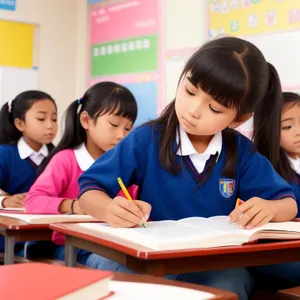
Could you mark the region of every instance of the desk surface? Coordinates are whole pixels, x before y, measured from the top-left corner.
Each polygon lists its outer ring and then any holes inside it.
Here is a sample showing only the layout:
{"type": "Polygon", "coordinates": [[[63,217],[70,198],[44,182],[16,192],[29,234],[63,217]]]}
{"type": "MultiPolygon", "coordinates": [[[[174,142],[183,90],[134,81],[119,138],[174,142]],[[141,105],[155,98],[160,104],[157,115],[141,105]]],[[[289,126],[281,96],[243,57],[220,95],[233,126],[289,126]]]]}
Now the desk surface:
{"type": "MultiPolygon", "coordinates": [[[[29,224],[21,220],[15,219],[10,217],[0,216],[0,227],[5,229],[12,230],[22,230],[41,229],[47,229],[49,228],[49,224],[29,224]]],[[[4,211],[7,212],[9,211],[4,211]]]]}
{"type": "Polygon", "coordinates": [[[292,241],[281,241],[261,243],[238,246],[233,246],[214,248],[188,249],[177,251],[179,250],[157,251],[120,239],[103,234],[99,237],[94,231],[80,227],[76,224],[66,224],[58,223],[56,224],[51,224],[50,228],[54,230],[70,236],[72,236],[97,244],[102,245],[140,259],[152,260],[161,259],[167,259],[185,257],[206,256],[210,256],[223,254],[248,253],[255,255],[255,253],[285,249],[293,249],[300,248],[300,240],[292,241]]]}

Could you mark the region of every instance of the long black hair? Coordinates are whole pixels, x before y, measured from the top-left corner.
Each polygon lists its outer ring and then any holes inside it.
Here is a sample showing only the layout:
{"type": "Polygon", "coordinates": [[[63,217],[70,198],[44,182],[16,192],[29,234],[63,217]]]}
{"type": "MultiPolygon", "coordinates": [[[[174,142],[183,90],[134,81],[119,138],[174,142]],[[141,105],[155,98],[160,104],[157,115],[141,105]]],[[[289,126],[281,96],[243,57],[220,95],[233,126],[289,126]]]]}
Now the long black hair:
{"type": "MultiPolygon", "coordinates": [[[[236,121],[239,121],[243,115],[254,112],[259,117],[265,116],[262,112],[268,107],[268,116],[263,122],[257,117],[254,122],[254,135],[260,140],[263,135],[259,134],[258,129],[269,134],[274,138],[280,136],[280,124],[273,124],[273,116],[277,117],[281,110],[282,98],[280,81],[274,67],[266,61],[262,53],[256,46],[249,42],[242,39],[231,37],[226,37],[208,42],[192,55],[186,64],[179,80],[179,85],[183,78],[188,72],[191,74],[189,78],[193,85],[198,86],[223,106],[237,109],[237,114],[236,121]]],[[[159,118],[151,122],[160,133],[159,150],[159,158],[163,167],[173,174],[177,174],[181,167],[176,162],[176,152],[173,148],[173,144],[177,133],[179,136],[179,122],[175,110],[175,100],[173,100],[165,109],[159,118]]],[[[223,132],[223,144],[226,150],[226,161],[223,171],[223,175],[234,179],[236,170],[237,151],[236,142],[236,131],[226,128],[223,132]]],[[[270,155],[275,161],[279,159],[279,154],[276,150],[270,149],[273,153],[270,155]]],[[[211,165],[210,170],[204,180],[208,178],[215,163],[216,157],[211,165]]],[[[272,139],[271,144],[276,143],[272,139]]],[[[177,150],[180,146],[179,142],[177,150]]]]}
{"type": "Polygon", "coordinates": [[[76,149],[83,143],[85,143],[87,138],[85,129],[81,125],[80,120],[80,116],[83,111],[86,111],[93,120],[96,123],[99,116],[108,113],[114,113],[119,116],[127,118],[134,123],[137,117],[137,103],[132,93],[125,87],[113,82],[100,82],[89,88],[81,98],[72,102],[69,106],[65,114],[65,120],[64,133],[59,143],[46,159],[43,162],[38,169],[38,175],[42,173],[53,156],[60,151],[67,149],[76,149]]]}
{"type": "MultiPolygon", "coordinates": [[[[6,103],[2,106],[0,113],[0,144],[16,144],[22,136],[22,132],[17,129],[14,123],[15,119],[20,119],[25,121],[25,117],[26,113],[32,106],[35,103],[42,100],[48,100],[54,103],[56,110],[57,110],[56,104],[53,98],[48,94],[44,92],[37,90],[31,90],[20,93],[13,100],[6,103]]],[[[47,145],[49,150],[53,149],[53,143],[47,145]]]]}
{"type": "MultiPolygon", "coordinates": [[[[277,163],[276,165],[273,165],[277,172],[289,183],[290,183],[292,179],[296,177],[296,173],[292,166],[291,167],[291,162],[289,161],[288,156],[285,150],[281,147],[280,146],[280,140],[277,147],[280,149],[280,158],[277,163]]],[[[283,92],[283,102],[282,112],[283,112],[287,110],[300,103],[300,95],[290,92],[283,92]]]]}

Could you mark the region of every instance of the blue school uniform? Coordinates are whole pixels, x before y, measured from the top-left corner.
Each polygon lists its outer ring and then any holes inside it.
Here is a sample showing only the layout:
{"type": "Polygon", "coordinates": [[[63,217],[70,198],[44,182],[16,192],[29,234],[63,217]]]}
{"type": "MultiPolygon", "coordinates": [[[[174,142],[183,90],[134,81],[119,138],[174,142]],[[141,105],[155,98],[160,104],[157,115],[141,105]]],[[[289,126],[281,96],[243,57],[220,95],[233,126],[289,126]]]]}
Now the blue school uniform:
{"type": "MultiPolygon", "coordinates": [[[[286,263],[274,265],[262,266],[251,268],[255,278],[259,279],[260,283],[264,289],[268,289],[272,291],[278,287],[278,289],[282,289],[300,285],[300,262],[293,262],[289,263],[286,263]]],[[[296,217],[300,219],[300,158],[295,159],[289,158],[290,162],[292,166],[296,173],[296,177],[291,180],[290,184],[293,189],[295,194],[298,207],[298,213],[296,217]]]]}
{"type": "MultiPolygon", "coordinates": [[[[135,130],[123,140],[117,146],[100,157],[79,179],[80,191],[80,196],[90,190],[98,190],[103,191],[111,197],[115,197],[119,189],[117,177],[121,177],[126,187],[135,184],[139,186],[140,195],[139,199],[150,203],[152,207],[150,218],[155,221],[162,220],[176,220],[192,216],[207,217],[218,215],[227,215],[234,209],[237,197],[245,201],[255,196],[272,200],[290,197],[295,198],[292,188],[276,173],[268,160],[258,153],[254,152],[252,143],[242,135],[236,133],[236,142],[238,155],[236,166],[236,178],[226,178],[221,174],[226,160],[226,150],[222,142],[222,135],[215,135],[208,147],[206,152],[200,155],[196,152],[187,135],[184,131],[180,130],[182,146],[181,150],[177,150],[176,160],[181,169],[177,175],[172,175],[160,165],[159,158],[159,130],[153,130],[151,125],[144,125],[135,130]],[[217,154],[217,160],[207,181],[198,186],[200,182],[207,173],[210,165],[215,158],[217,154]],[[194,157],[201,157],[202,163],[196,161],[194,157]]],[[[208,285],[233,291],[239,295],[240,299],[247,299],[250,293],[252,281],[250,276],[246,269],[226,270],[177,275],[175,279],[208,285]]],[[[114,271],[129,271],[116,263],[114,271]]],[[[97,266],[105,268],[99,256],[97,266]]],[[[173,147],[175,153],[178,145],[175,139],[173,147]]]]}
{"type": "Polygon", "coordinates": [[[298,213],[296,217],[299,218],[300,218],[300,158],[298,157],[295,159],[293,159],[289,157],[290,162],[293,169],[295,170],[296,174],[295,178],[292,179],[290,183],[294,191],[296,198],[296,199],[298,206],[298,213]]]}
{"type": "MultiPolygon", "coordinates": [[[[48,154],[48,149],[46,145],[42,146],[39,152],[35,152],[25,141],[22,137],[16,145],[0,145],[0,189],[11,195],[27,192],[36,179],[36,170],[38,166],[48,154]]],[[[15,244],[15,249],[18,255],[23,255],[24,242],[15,244]]],[[[4,240],[2,236],[0,236],[0,251],[4,252],[4,240]]],[[[2,208],[2,202],[6,196],[0,196],[0,208],[2,208]]]]}

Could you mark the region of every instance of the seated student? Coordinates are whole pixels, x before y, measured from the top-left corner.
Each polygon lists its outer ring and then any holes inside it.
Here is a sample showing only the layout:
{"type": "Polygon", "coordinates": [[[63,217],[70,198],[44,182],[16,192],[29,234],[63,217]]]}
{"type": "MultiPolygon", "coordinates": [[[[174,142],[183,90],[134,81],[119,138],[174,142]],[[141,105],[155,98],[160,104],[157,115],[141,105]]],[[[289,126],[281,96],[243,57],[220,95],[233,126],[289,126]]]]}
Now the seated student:
{"type": "MultiPolygon", "coordinates": [[[[21,93],[13,100],[3,105],[0,114],[0,189],[7,194],[0,197],[0,208],[24,207],[24,199],[29,189],[36,179],[37,175],[36,172],[37,168],[48,155],[49,151],[53,148],[52,141],[55,137],[57,132],[57,109],[56,104],[51,96],[41,91],[32,90],[21,93]]],[[[24,243],[17,243],[16,250],[20,256],[24,243]]],[[[4,251],[4,243],[2,235],[0,238],[0,251],[4,251]]]]}
{"type": "MultiPolygon", "coordinates": [[[[254,121],[256,130],[254,130],[254,142],[258,151],[268,158],[272,163],[275,169],[292,187],[296,196],[296,200],[298,205],[298,213],[296,217],[300,218],[300,160],[298,155],[300,154],[300,97],[297,93],[283,92],[283,103],[276,116],[272,118],[273,122],[273,126],[281,129],[281,135],[271,135],[259,129],[262,120],[269,117],[267,110],[262,114],[258,114],[254,115],[254,121]]],[[[255,276],[256,280],[261,287],[273,291],[294,286],[300,285],[300,262],[293,262],[291,263],[263,266],[251,268],[251,270],[255,276]]]]}
{"type": "MultiPolygon", "coordinates": [[[[136,129],[116,147],[102,156],[79,178],[80,190],[80,205],[84,212],[115,227],[134,227],[150,216],[152,220],[176,220],[192,216],[209,217],[219,215],[230,215],[230,220],[245,228],[252,228],[266,223],[293,219],[298,212],[292,188],[276,173],[268,160],[254,150],[250,140],[227,127],[233,127],[250,117],[252,111],[263,110],[269,106],[269,117],[264,124],[264,128],[275,135],[279,129],[272,126],[272,114],[281,104],[281,95],[275,92],[280,83],[275,68],[267,62],[260,51],[251,43],[241,39],[225,37],[205,44],[188,61],[181,75],[175,100],[168,105],[160,117],[136,129]],[[127,187],[135,184],[140,187],[140,198],[132,203],[117,195],[119,189],[116,177],[121,177],[127,187]],[[246,203],[235,209],[236,198],[241,198],[246,203]]],[[[233,291],[242,299],[248,299],[252,291],[252,279],[247,269],[242,268],[176,275],[171,278],[233,291]]],[[[99,268],[117,271],[131,272],[126,267],[104,258],[97,263],[99,268]]]]}
{"type": "MultiPolygon", "coordinates": [[[[65,129],[63,136],[57,147],[53,151],[39,170],[41,174],[31,188],[25,200],[25,208],[28,213],[57,214],[71,213],[74,214],[83,214],[78,201],[77,196],[79,191],[78,180],[79,176],[93,164],[95,160],[120,142],[131,130],[137,116],[137,103],[132,93],[125,87],[113,82],[100,82],[89,88],[82,98],[71,103],[66,112],[65,129]]],[[[61,247],[57,247],[54,255],[56,259],[64,260],[64,236],[58,233],[54,232],[52,241],[61,247]]],[[[78,262],[93,267],[93,258],[97,254],[92,254],[86,251],[78,250],[78,262]]],[[[134,198],[137,188],[136,186],[131,188],[131,193],[134,198]]]]}

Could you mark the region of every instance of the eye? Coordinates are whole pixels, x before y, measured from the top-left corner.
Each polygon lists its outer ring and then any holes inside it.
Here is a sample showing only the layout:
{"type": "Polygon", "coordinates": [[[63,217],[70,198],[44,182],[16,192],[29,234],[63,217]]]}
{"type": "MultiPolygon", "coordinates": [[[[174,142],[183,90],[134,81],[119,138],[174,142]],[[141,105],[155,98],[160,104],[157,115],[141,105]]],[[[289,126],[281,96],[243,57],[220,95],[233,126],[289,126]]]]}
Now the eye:
{"type": "Polygon", "coordinates": [[[210,105],[209,106],[212,112],[218,114],[222,113],[222,112],[215,109],[210,105]]]}
{"type": "Polygon", "coordinates": [[[116,124],[112,124],[114,123],[109,122],[111,126],[112,125],[114,127],[118,127],[118,125],[116,124]]]}
{"type": "Polygon", "coordinates": [[[125,128],[126,131],[130,131],[132,129],[130,128],[125,128]]]}
{"type": "Polygon", "coordinates": [[[281,129],[283,130],[288,130],[292,128],[292,126],[286,126],[281,129]]]}
{"type": "Polygon", "coordinates": [[[188,87],[185,87],[186,92],[190,95],[193,96],[195,96],[195,94],[191,92],[186,88],[188,87]]]}
{"type": "Polygon", "coordinates": [[[42,119],[38,118],[37,120],[43,122],[41,121],[45,121],[45,119],[42,119]]]}

